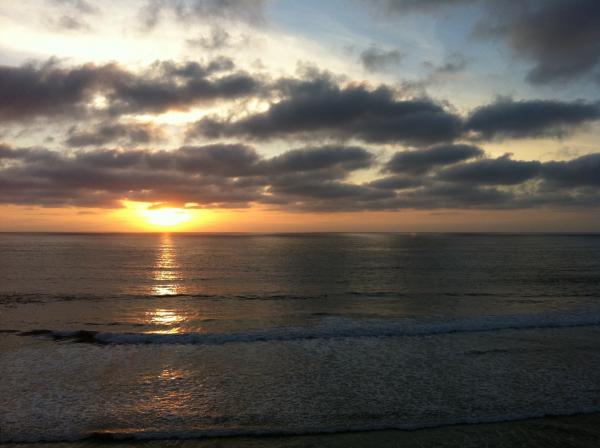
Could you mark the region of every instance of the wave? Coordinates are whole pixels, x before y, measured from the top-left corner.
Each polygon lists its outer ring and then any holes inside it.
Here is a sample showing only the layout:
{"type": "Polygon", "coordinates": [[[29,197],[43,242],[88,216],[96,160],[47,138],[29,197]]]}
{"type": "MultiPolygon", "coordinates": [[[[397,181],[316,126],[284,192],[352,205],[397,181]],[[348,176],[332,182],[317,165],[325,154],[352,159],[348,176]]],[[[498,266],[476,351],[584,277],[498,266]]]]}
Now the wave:
{"type": "Polygon", "coordinates": [[[198,301],[293,301],[310,301],[355,299],[374,300],[380,299],[419,300],[434,298],[467,299],[499,299],[506,302],[530,304],[543,302],[544,300],[585,299],[600,299],[599,291],[579,292],[556,292],[550,291],[543,293],[509,292],[501,292],[497,293],[470,291],[436,291],[426,292],[422,291],[414,292],[407,291],[365,290],[350,290],[341,292],[314,294],[272,293],[250,294],[221,294],[201,293],[147,294],[126,293],[118,294],[64,294],[56,293],[4,294],[0,293],[0,306],[11,306],[45,303],[91,301],[136,301],[168,299],[198,301]]]}
{"type": "Polygon", "coordinates": [[[21,336],[47,336],[57,340],[71,340],[76,342],[121,345],[158,344],[203,344],[212,345],[232,343],[247,343],[269,341],[292,341],[317,339],[422,336],[456,333],[487,332],[494,331],[593,326],[600,326],[600,313],[584,312],[567,314],[560,313],[481,316],[466,318],[456,318],[443,320],[387,319],[356,319],[334,316],[323,317],[314,326],[292,327],[279,327],[241,332],[217,333],[205,333],[195,332],[174,334],[119,332],[104,332],[84,330],[70,331],[59,331],[42,329],[20,332],[21,336]]]}
{"type": "Polygon", "coordinates": [[[26,434],[4,437],[0,434],[0,443],[51,443],[85,441],[112,444],[118,444],[124,441],[179,440],[245,437],[274,437],[311,436],[371,432],[388,430],[415,431],[457,426],[511,423],[532,421],[548,418],[558,419],[596,414],[600,413],[600,406],[584,406],[574,410],[538,411],[500,416],[487,416],[471,417],[419,422],[354,424],[323,427],[289,428],[234,427],[224,428],[154,429],[109,429],[84,433],[75,433],[62,437],[58,436],[26,434]]]}

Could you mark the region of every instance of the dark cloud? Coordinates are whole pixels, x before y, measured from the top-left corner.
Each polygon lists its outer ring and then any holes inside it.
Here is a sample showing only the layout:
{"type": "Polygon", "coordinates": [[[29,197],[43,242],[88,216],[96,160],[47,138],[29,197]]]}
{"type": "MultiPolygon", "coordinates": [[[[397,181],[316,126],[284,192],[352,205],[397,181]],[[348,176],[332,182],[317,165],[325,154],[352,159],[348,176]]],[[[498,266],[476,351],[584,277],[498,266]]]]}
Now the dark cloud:
{"type": "MultiPolygon", "coordinates": [[[[275,184],[270,190],[277,195],[289,196],[298,201],[305,201],[314,199],[323,200],[327,200],[350,199],[355,202],[356,207],[356,202],[371,201],[394,197],[393,193],[367,186],[360,185],[335,181],[313,181],[315,182],[287,183],[275,184]]],[[[311,208],[312,204],[304,205],[304,207],[311,208]]],[[[329,207],[336,206],[333,204],[329,204],[329,207]]]]}
{"type": "MultiPolygon", "coordinates": [[[[0,203],[33,204],[51,206],[63,205],[116,207],[122,199],[175,203],[179,205],[192,202],[205,206],[223,206],[228,207],[246,205],[251,202],[273,203],[272,193],[267,193],[267,188],[280,188],[281,199],[287,195],[295,196],[293,189],[303,185],[316,196],[324,181],[338,189],[352,188],[336,181],[345,178],[354,170],[370,166],[373,157],[366,150],[355,147],[321,147],[296,149],[270,159],[259,156],[254,148],[239,144],[215,144],[197,147],[185,146],[173,151],[122,150],[96,150],[65,153],[33,148],[14,149],[4,145],[0,147],[0,203]]],[[[322,190],[325,196],[332,194],[322,190]]]]}
{"type": "Polygon", "coordinates": [[[280,101],[272,103],[266,112],[254,114],[238,120],[224,120],[206,118],[196,123],[189,133],[191,137],[203,136],[208,138],[229,137],[243,137],[261,140],[300,137],[310,134],[324,137],[346,139],[355,138],[374,143],[397,142],[420,145],[452,140],[460,135],[462,124],[459,117],[447,111],[440,105],[427,98],[406,100],[397,99],[393,90],[383,85],[373,90],[361,85],[341,87],[328,76],[321,75],[311,80],[285,80],[278,83],[285,96],[280,101]]]}
{"type": "Polygon", "coordinates": [[[359,147],[331,146],[325,146],[314,148],[304,148],[288,151],[269,160],[266,168],[270,171],[274,171],[280,173],[284,173],[296,171],[307,171],[338,168],[346,172],[369,167],[373,162],[374,157],[371,153],[364,149],[359,147]]]}
{"type": "Polygon", "coordinates": [[[546,181],[563,186],[581,186],[600,187],[600,152],[595,154],[585,155],[569,161],[554,162],[548,162],[543,165],[542,176],[546,181]]]}
{"type": "Polygon", "coordinates": [[[592,73],[598,73],[600,61],[600,3],[596,0],[527,0],[516,2],[495,0],[487,2],[489,9],[486,18],[479,26],[478,33],[506,40],[517,55],[533,61],[534,65],[527,78],[531,83],[538,84],[569,80],[592,73]]]}
{"type": "Polygon", "coordinates": [[[0,66],[0,121],[24,119],[45,115],[50,116],[72,113],[84,107],[92,98],[93,94],[118,82],[126,73],[116,65],[110,64],[99,66],[88,64],[76,68],[66,69],[58,67],[55,61],[51,60],[42,66],[28,65],[18,67],[0,66]]]}
{"type": "Polygon", "coordinates": [[[131,76],[114,86],[114,90],[107,95],[110,104],[109,111],[114,114],[141,112],[161,113],[170,110],[186,110],[193,105],[201,103],[211,102],[220,99],[236,99],[258,93],[261,84],[250,75],[243,73],[235,73],[223,75],[217,78],[210,78],[206,75],[187,72],[196,70],[195,66],[174,67],[170,64],[166,67],[157,68],[157,73],[150,73],[141,77],[131,76]]]}
{"type": "Polygon", "coordinates": [[[375,188],[382,189],[400,190],[412,188],[416,187],[421,186],[423,182],[422,178],[415,176],[414,177],[408,176],[399,175],[395,175],[374,180],[368,183],[368,186],[375,188]]]}
{"type": "Polygon", "coordinates": [[[420,174],[426,173],[434,168],[453,164],[477,157],[482,157],[484,154],[483,150],[475,146],[460,144],[449,144],[445,145],[440,145],[421,150],[407,151],[396,152],[384,167],[385,171],[397,173],[420,174]]]}
{"type": "Polygon", "coordinates": [[[208,19],[218,19],[235,22],[243,22],[252,25],[259,25],[265,22],[264,8],[267,0],[148,0],[140,12],[141,19],[145,28],[150,29],[156,26],[164,17],[165,13],[171,13],[178,21],[186,23],[191,23],[196,20],[199,21],[205,21],[208,19]]]}
{"type": "Polygon", "coordinates": [[[53,59],[42,65],[31,64],[19,67],[0,66],[0,121],[13,120],[24,120],[41,116],[59,117],[64,116],[83,118],[87,113],[100,114],[144,113],[151,112],[158,113],[170,110],[185,110],[196,104],[215,101],[221,99],[234,99],[256,94],[261,87],[260,81],[244,73],[230,71],[234,68],[231,59],[218,58],[206,64],[194,62],[179,64],[168,61],[158,62],[142,73],[133,73],[116,64],[95,65],[87,64],[79,67],[63,68],[53,59]],[[106,102],[105,109],[96,110],[93,102],[98,97],[103,97],[106,102]]]}
{"type": "Polygon", "coordinates": [[[436,183],[425,188],[412,191],[403,196],[405,207],[418,208],[446,208],[450,209],[457,208],[475,208],[486,209],[509,208],[516,208],[520,207],[520,199],[514,192],[502,190],[487,186],[477,186],[457,183],[453,184],[441,183],[436,183]]]}
{"type": "Polygon", "coordinates": [[[567,102],[543,100],[517,101],[502,99],[494,103],[475,109],[468,118],[466,122],[466,128],[478,133],[480,137],[487,139],[495,138],[520,137],[562,136],[583,124],[591,121],[600,119],[600,105],[580,102],[567,102]]]}
{"type": "Polygon", "coordinates": [[[598,178],[600,154],[593,154],[570,161],[542,163],[511,160],[508,156],[492,159],[484,159],[437,168],[426,176],[419,174],[390,176],[367,183],[351,182],[351,174],[356,170],[373,167],[375,156],[361,147],[332,146],[294,149],[272,158],[261,157],[253,147],[240,144],[215,144],[203,146],[186,146],[173,150],[95,150],[64,153],[38,148],[13,148],[0,144],[0,203],[52,206],[120,207],[120,200],[127,199],[182,206],[193,202],[199,207],[244,207],[256,203],[287,210],[338,211],[456,208],[517,208],[543,206],[582,206],[599,205],[598,178]]]}
{"type": "Polygon", "coordinates": [[[398,65],[404,55],[398,50],[382,50],[376,46],[372,46],[364,51],[360,54],[360,61],[365,69],[371,72],[379,72],[386,71],[398,65]]]}
{"type": "Polygon", "coordinates": [[[445,169],[440,172],[437,177],[441,180],[466,184],[497,185],[511,185],[520,184],[534,178],[539,175],[542,167],[541,163],[537,161],[522,161],[512,160],[510,153],[496,159],[484,159],[464,164],[453,166],[445,169]]]}
{"type": "Polygon", "coordinates": [[[83,131],[76,127],[72,127],[69,131],[65,143],[69,146],[73,147],[100,146],[112,143],[117,143],[131,145],[146,145],[164,140],[165,135],[161,128],[151,123],[131,123],[105,122],[99,124],[92,128],[83,131]]]}

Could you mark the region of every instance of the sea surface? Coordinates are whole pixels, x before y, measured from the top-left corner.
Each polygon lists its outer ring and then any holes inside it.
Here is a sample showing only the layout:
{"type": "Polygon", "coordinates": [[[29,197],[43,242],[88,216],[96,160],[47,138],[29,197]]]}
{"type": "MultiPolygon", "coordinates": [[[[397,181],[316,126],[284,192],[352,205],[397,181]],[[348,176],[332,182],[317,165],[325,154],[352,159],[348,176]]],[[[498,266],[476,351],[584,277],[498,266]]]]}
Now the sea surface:
{"type": "MultiPolygon", "coordinates": [[[[263,436],[279,437],[277,446],[302,446],[294,436],[337,434],[340,446],[360,446],[343,438],[347,432],[380,430],[381,437],[392,437],[385,430],[418,431],[429,435],[467,423],[471,435],[501,422],[510,422],[498,434],[513,434],[509,446],[538,446],[550,446],[529,433],[519,422],[546,416],[592,415],[556,433],[573,443],[561,446],[585,446],[600,435],[595,416],[600,410],[600,235],[439,234],[280,234],[276,235],[186,234],[0,234],[0,443],[189,439],[207,441],[263,436]]],[[[448,442],[447,432],[438,441],[448,442]]]]}

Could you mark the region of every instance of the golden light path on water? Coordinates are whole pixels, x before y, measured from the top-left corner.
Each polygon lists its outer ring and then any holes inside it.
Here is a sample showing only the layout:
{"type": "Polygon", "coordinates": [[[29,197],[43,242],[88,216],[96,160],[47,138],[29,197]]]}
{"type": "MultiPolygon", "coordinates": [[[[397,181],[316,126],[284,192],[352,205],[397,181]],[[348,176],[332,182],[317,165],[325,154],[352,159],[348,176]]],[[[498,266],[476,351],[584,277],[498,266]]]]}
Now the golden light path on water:
{"type": "MultiPolygon", "coordinates": [[[[150,293],[160,299],[160,297],[177,295],[183,292],[179,284],[181,278],[180,267],[177,261],[175,248],[170,234],[162,234],[160,243],[152,275],[152,278],[155,283],[152,287],[150,293]]],[[[186,319],[184,315],[180,313],[175,309],[171,309],[164,307],[159,307],[151,311],[146,312],[146,321],[147,323],[161,327],[161,329],[153,331],[153,333],[171,334],[180,332],[180,326],[186,319]]]]}

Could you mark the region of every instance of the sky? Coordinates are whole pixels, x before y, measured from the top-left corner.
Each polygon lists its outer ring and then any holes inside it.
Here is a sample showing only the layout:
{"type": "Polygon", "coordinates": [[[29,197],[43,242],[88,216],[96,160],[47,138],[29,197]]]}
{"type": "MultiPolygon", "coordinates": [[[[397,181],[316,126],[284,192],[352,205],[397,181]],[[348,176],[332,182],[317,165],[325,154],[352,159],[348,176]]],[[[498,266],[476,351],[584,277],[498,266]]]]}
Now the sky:
{"type": "Polygon", "coordinates": [[[0,2],[0,231],[192,231],[231,232],[402,231],[600,232],[600,2],[594,0],[271,0],[22,0],[0,2]]]}

